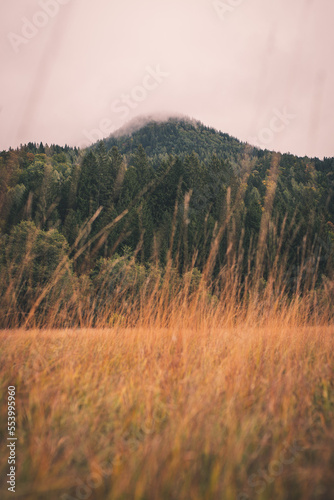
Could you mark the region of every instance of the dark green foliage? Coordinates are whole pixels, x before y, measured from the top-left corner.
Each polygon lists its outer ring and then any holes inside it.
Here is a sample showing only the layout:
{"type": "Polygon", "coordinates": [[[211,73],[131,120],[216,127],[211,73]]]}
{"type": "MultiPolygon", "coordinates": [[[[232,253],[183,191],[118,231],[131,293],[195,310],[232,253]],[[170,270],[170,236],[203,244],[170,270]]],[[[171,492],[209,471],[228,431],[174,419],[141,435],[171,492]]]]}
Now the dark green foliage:
{"type": "Polygon", "coordinates": [[[263,237],[266,246],[263,252],[264,282],[268,277],[278,248],[287,265],[287,276],[290,290],[295,290],[300,275],[306,283],[317,270],[319,281],[322,276],[331,277],[333,262],[334,226],[334,158],[317,159],[301,158],[288,154],[279,157],[275,171],[275,153],[253,149],[233,138],[197,123],[184,120],[171,119],[163,123],[151,122],[129,135],[109,138],[84,151],[73,148],[30,143],[17,150],[0,153],[0,223],[2,252],[1,269],[12,269],[4,275],[6,280],[18,272],[26,251],[30,256],[32,265],[22,273],[18,297],[24,312],[39,289],[49,282],[59,260],[68,253],[69,262],[79,276],[96,268],[97,261],[104,270],[116,253],[129,252],[138,264],[145,267],[158,262],[164,267],[169,255],[180,273],[186,273],[193,265],[203,272],[215,237],[218,247],[213,273],[218,276],[221,265],[232,265],[231,254],[242,260],[244,278],[256,264],[257,246],[263,237]]]}
{"type": "Polygon", "coordinates": [[[2,236],[1,240],[0,261],[0,273],[1,283],[0,287],[1,307],[2,311],[6,311],[6,315],[3,319],[3,324],[11,327],[13,321],[24,321],[38,297],[50,287],[50,291],[44,297],[48,300],[41,301],[45,315],[56,302],[68,300],[72,292],[72,266],[67,256],[68,252],[68,244],[65,238],[55,229],[45,232],[37,228],[34,223],[26,221],[13,227],[9,235],[2,236]]]}
{"type": "Polygon", "coordinates": [[[182,119],[172,118],[165,122],[150,122],[135,132],[130,137],[125,135],[118,138],[112,137],[105,140],[107,150],[116,145],[122,154],[128,154],[133,151],[141,145],[145,148],[146,153],[152,160],[155,168],[160,164],[162,157],[171,154],[180,156],[191,155],[194,150],[199,156],[200,160],[204,160],[208,159],[215,153],[224,159],[232,157],[236,158],[243,150],[244,146],[241,142],[224,133],[218,132],[197,122],[192,122],[182,119]]]}

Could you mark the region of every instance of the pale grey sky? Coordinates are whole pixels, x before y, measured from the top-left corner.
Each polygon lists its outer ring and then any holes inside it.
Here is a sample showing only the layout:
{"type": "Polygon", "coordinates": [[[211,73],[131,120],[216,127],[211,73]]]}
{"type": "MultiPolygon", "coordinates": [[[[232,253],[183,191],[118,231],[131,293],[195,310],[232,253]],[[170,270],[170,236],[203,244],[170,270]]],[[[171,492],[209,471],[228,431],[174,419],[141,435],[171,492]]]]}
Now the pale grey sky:
{"type": "Polygon", "coordinates": [[[245,141],[279,151],[312,156],[334,156],[334,93],[334,32],[333,28],[334,0],[23,0],[1,1],[0,8],[1,45],[0,116],[0,150],[31,141],[83,146],[115,130],[137,115],[157,113],[185,114],[245,141]]]}

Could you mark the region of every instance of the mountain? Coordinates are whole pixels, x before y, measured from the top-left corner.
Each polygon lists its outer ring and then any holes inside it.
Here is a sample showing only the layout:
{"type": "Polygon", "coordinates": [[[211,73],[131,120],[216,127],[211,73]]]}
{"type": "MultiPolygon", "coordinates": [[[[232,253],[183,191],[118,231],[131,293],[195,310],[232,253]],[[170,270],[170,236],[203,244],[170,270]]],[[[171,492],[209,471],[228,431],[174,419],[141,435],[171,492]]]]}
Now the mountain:
{"type": "Polygon", "coordinates": [[[215,154],[224,159],[231,158],[235,159],[245,151],[246,144],[226,134],[204,125],[201,122],[184,117],[171,117],[164,119],[152,116],[142,116],[133,120],[103,141],[107,150],[115,146],[117,147],[121,154],[127,155],[132,153],[139,145],[143,146],[147,154],[152,160],[156,167],[160,159],[170,154],[177,155],[182,158],[194,152],[197,154],[200,160],[204,160],[215,154]]]}
{"type": "Polygon", "coordinates": [[[89,289],[94,289],[96,273],[107,266],[117,253],[148,269],[155,262],[164,270],[170,256],[177,272],[182,275],[193,265],[199,273],[210,271],[212,278],[217,278],[222,271],[238,269],[240,286],[253,278],[259,279],[258,270],[261,264],[261,283],[265,286],[274,268],[284,276],[287,290],[299,290],[314,282],[317,286],[333,275],[334,257],[334,158],[310,159],[253,148],[228,135],[183,117],[174,117],[164,120],[151,117],[144,117],[131,123],[113,135],[83,151],[73,148],[30,143],[15,150],[0,152],[0,277],[6,288],[14,261],[16,268],[20,270],[20,262],[14,256],[24,257],[25,248],[32,259],[28,269],[19,273],[23,281],[17,284],[23,299],[19,299],[23,312],[33,297],[31,290],[37,290],[50,279],[50,271],[67,257],[68,280],[82,279],[89,289]]]}

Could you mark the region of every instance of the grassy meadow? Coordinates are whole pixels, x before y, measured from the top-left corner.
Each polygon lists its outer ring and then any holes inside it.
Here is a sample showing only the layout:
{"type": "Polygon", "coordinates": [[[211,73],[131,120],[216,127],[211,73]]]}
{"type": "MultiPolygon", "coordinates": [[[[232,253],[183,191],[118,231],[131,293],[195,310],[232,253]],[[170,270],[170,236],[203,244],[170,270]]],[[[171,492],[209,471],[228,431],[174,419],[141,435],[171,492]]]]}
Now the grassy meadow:
{"type": "MultiPolygon", "coordinates": [[[[332,499],[334,490],[333,372],[334,326],[320,320],[301,322],[301,316],[306,314],[297,303],[283,309],[256,315],[256,311],[225,311],[220,317],[218,308],[203,308],[198,296],[186,305],[175,304],[167,326],[163,326],[161,317],[142,318],[135,327],[116,325],[110,328],[46,329],[1,331],[1,379],[2,401],[6,401],[6,390],[9,385],[16,386],[17,434],[17,483],[16,497],[34,500],[51,499],[187,500],[310,499],[332,499]]],[[[1,453],[1,477],[7,473],[7,454],[1,453]]],[[[1,404],[1,429],[6,429],[6,406],[1,404]]],[[[3,484],[1,498],[12,497],[3,484]]]]}
{"type": "Polygon", "coordinates": [[[181,206],[176,203],[165,263],[162,267],[156,251],[147,263],[142,260],[143,236],[134,251],[124,248],[108,258],[95,259],[111,231],[127,211],[92,236],[90,231],[99,211],[85,223],[71,248],[55,230],[41,231],[29,221],[21,222],[6,239],[0,269],[0,369],[2,453],[0,457],[1,499],[14,497],[5,484],[8,471],[7,430],[7,387],[16,387],[16,498],[34,500],[334,500],[334,342],[332,261],[317,249],[317,238],[303,237],[301,247],[294,247],[289,234],[298,231],[285,217],[279,227],[271,213],[275,190],[274,181],[268,183],[264,207],[255,202],[256,213],[261,212],[258,238],[242,244],[245,233],[237,223],[242,202],[243,183],[233,205],[230,201],[231,189],[227,190],[226,219],[214,225],[211,242],[204,225],[203,245],[207,250],[208,260],[197,269],[198,254],[188,249],[187,222],[190,194],[185,196],[181,221],[182,259],[178,260],[177,215],[181,206]],[[298,266],[291,265],[291,254],[295,253],[298,266]]]}

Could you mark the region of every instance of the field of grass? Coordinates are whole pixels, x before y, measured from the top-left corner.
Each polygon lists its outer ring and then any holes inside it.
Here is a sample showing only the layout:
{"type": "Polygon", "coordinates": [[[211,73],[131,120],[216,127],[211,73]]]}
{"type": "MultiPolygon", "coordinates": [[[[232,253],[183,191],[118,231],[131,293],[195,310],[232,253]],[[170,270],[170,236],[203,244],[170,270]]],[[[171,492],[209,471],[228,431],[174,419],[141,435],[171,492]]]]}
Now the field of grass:
{"type": "Polygon", "coordinates": [[[228,233],[229,246],[219,270],[215,269],[222,236],[231,221],[228,217],[213,239],[207,262],[201,272],[193,265],[178,273],[178,263],[172,260],[173,233],[165,267],[139,264],[135,254],[116,255],[102,262],[91,280],[85,275],[74,276],[69,270],[69,254],[64,256],[51,274],[46,263],[37,281],[33,272],[40,268],[40,258],[22,246],[22,258],[17,257],[21,244],[16,244],[8,255],[9,266],[3,268],[0,283],[0,323],[5,330],[0,331],[1,448],[0,461],[0,499],[14,497],[8,490],[7,403],[8,387],[15,386],[16,437],[16,498],[31,500],[334,500],[334,281],[328,277],[319,278],[321,257],[307,254],[306,235],[298,273],[288,267],[287,256],[281,252],[284,227],[280,233],[269,220],[270,202],[273,193],[269,192],[258,244],[249,250],[247,275],[239,235],[228,233]],[[268,226],[274,229],[269,239],[276,239],[275,253],[267,249],[268,226]]]}
{"type": "Polygon", "coordinates": [[[214,321],[175,322],[167,328],[150,325],[128,328],[53,330],[16,330],[0,332],[1,350],[0,367],[2,448],[1,453],[1,498],[81,500],[85,499],[142,500],[237,500],[334,499],[334,327],[329,325],[298,326],[277,313],[256,327],[245,320],[232,326],[214,321]],[[17,438],[16,494],[8,492],[4,479],[8,471],[6,443],[7,386],[16,386],[17,438]]]}

